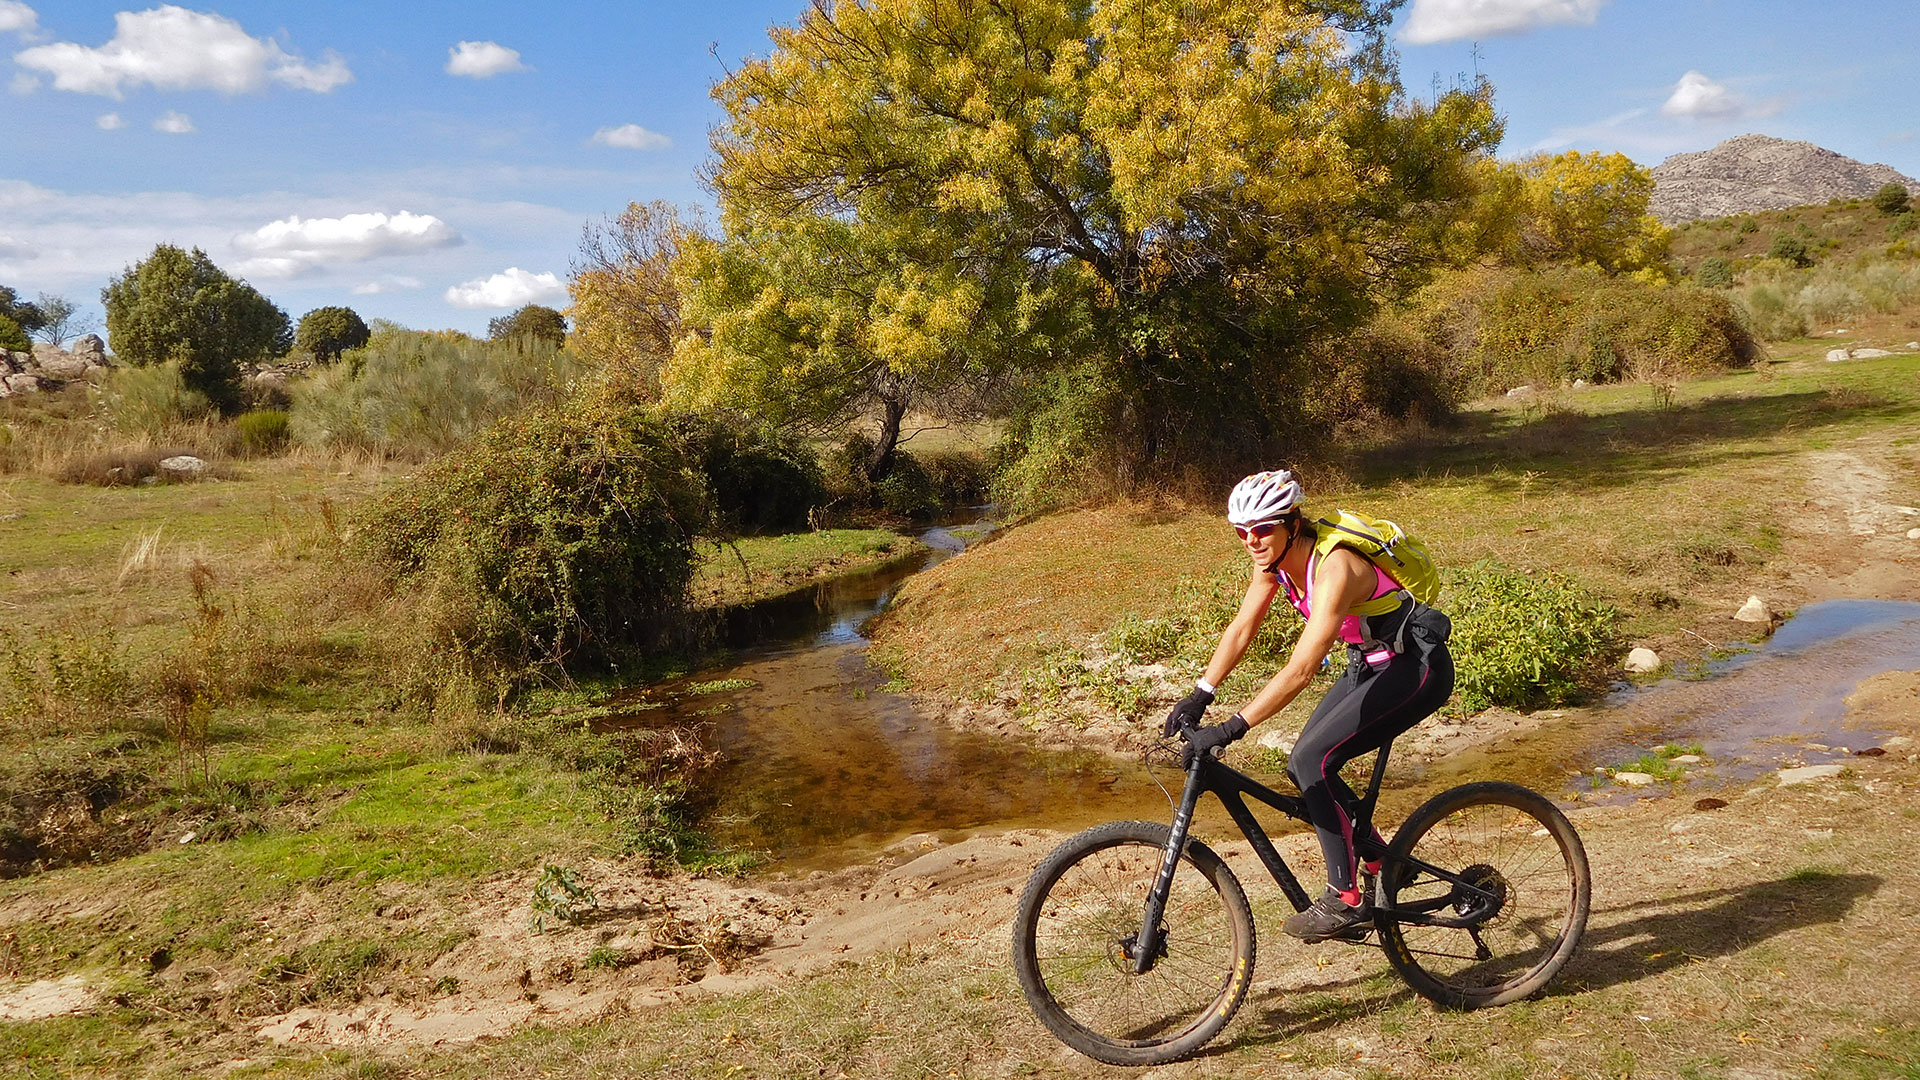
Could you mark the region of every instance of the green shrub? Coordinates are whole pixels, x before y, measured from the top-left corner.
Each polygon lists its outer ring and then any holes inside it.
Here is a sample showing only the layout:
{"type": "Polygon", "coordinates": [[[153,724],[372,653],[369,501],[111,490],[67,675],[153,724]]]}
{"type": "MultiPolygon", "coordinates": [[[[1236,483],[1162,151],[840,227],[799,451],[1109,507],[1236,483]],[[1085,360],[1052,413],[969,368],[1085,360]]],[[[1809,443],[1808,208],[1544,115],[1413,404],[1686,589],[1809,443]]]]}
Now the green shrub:
{"type": "Polygon", "coordinates": [[[1702,261],[1695,274],[1695,281],[1702,287],[1722,288],[1731,286],[1734,282],[1734,275],[1731,262],[1724,257],[1714,256],[1702,261]]]}
{"type": "Polygon", "coordinates": [[[1773,238],[1766,253],[1768,258],[1780,260],[1796,267],[1802,267],[1812,264],[1803,238],[1787,233],[1777,233],[1773,238]]]}
{"type": "Polygon", "coordinates": [[[1471,712],[1492,706],[1545,707],[1566,703],[1596,684],[1617,650],[1618,611],[1592,598],[1574,581],[1560,574],[1515,571],[1484,561],[1448,572],[1440,607],[1453,619],[1452,651],[1456,664],[1456,702],[1471,712]]]}
{"type": "Polygon", "coordinates": [[[1530,271],[1477,267],[1442,277],[1415,299],[1399,316],[1439,350],[1428,363],[1447,366],[1440,383],[1452,393],[1491,394],[1516,385],[1703,374],[1750,365],[1760,352],[1738,308],[1726,294],[1694,287],[1653,285],[1583,267],[1553,267],[1530,271]]]}
{"type": "Polygon", "coordinates": [[[1896,182],[1890,182],[1879,188],[1872,200],[1876,209],[1885,214],[1893,215],[1906,214],[1910,211],[1909,192],[1904,186],[1896,182]]]}
{"type": "Polygon", "coordinates": [[[176,364],[164,363],[145,367],[126,366],[115,369],[104,386],[102,402],[111,426],[120,433],[157,435],[182,422],[206,418],[214,413],[213,403],[203,393],[188,388],[176,364]]]}
{"type": "Polygon", "coordinates": [[[342,362],[292,387],[291,432],[304,445],[336,449],[355,448],[402,456],[422,458],[451,450],[498,420],[534,406],[563,400],[584,368],[567,350],[526,335],[499,342],[483,342],[461,335],[388,329],[376,334],[365,348],[344,353],[342,362]]]}
{"type": "Polygon", "coordinates": [[[4,314],[0,314],[0,349],[19,351],[31,351],[31,341],[24,329],[12,318],[4,314]]]}
{"type": "Polygon", "coordinates": [[[1040,513],[1111,493],[1124,485],[1111,449],[1125,403],[1109,367],[1088,360],[1042,376],[1021,399],[1000,442],[994,449],[994,499],[1015,514],[1040,513]]]}
{"type": "Polygon", "coordinates": [[[887,513],[914,519],[922,519],[932,516],[941,506],[931,479],[916,457],[905,451],[896,449],[893,462],[887,472],[873,488],[875,504],[887,513]]]}
{"type": "Polygon", "coordinates": [[[288,444],[290,436],[290,415],[284,410],[263,409],[246,412],[235,419],[235,426],[242,452],[250,454],[271,454],[280,451],[288,444]]]}
{"type": "Polygon", "coordinates": [[[933,452],[917,457],[931,485],[935,501],[942,507],[976,506],[987,498],[991,479],[985,455],[977,452],[949,450],[933,452]]]}
{"type": "Polygon", "coordinates": [[[668,420],[684,455],[704,476],[716,526],[730,533],[757,534],[797,531],[808,527],[810,511],[825,502],[826,494],[820,464],[804,441],[777,433],[742,413],[720,412],[707,414],[677,414],[668,420]]]}
{"type": "Polygon", "coordinates": [[[509,672],[530,663],[557,663],[573,658],[614,664],[673,641],[697,558],[694,540],[706,527],[705,485],[685,460],[668,425],[643,412],[599,403],[574,403],[564,408],[542,408],[502,422],[381,498],[366,515],[357,540],[394,575],[423,592],[429,633],[481,666],[509,672]]]}
{"type": "Polygon", "coordinates": [[[1920,215],[1904,214],[1895,218],[1887,227],[1887,235],[1889,240],[1897,240],[1913,230],[1920,221],[1920,215]]]}

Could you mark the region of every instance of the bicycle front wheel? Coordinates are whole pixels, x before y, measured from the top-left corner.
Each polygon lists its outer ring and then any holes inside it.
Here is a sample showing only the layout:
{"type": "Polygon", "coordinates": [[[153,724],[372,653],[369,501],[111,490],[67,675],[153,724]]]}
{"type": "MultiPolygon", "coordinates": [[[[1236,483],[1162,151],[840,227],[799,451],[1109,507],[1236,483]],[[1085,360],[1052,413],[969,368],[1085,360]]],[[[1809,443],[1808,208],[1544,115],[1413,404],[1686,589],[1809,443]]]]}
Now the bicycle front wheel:
{"type": "Polygon", "coordinates": [[[1417,809],[1395,835],[1380,885],[1384,907],[1462,921],[1466,927],[1440,927],[1382,917],[1377,920],[1389,961],[1416,992],[1446,1007],[1473,1008],[1501,1005],[1526,997],[1547,985],[1572,956],[1584,931],[1590,905],[1590,874],[1583,846],[1569,819],[1545,797],[1515,784],[1484,781],[1445,791],[1417,809]],[[1408,856],[1463,878],[1470,890],[1404,861],[1408,856]]]}
{"type": "Polygon", "coordinates": [[[1176,1061],[1200,1049],[1226,1026],[1246,995],[1254,961],[1255,942],[1251,911],[1245,893],[1229,868],[1206,845],[1190,840],[1173,876],[1162,924],[1162,943],[1150,972],[1134,974],[1134,958],[1146,902],[1171,833],[1166,825],[1131,821],[1100,825],[1068,839],[1038,866],[1021,899],[1014,924],[1013,955],[1018,978],[1034,1012],[1058,1038],[1083,1054],[1110,1065],[1149,1065],[1176,1061]]]}

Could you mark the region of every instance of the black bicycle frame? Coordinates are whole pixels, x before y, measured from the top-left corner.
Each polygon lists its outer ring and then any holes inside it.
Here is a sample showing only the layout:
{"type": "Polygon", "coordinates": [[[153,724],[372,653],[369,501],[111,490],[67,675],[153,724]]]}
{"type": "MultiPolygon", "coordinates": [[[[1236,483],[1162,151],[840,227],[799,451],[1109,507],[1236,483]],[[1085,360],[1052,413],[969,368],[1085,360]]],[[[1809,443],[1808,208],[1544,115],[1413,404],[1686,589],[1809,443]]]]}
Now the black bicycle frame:
{"type": "MultiPolygon", "coordinates": [[[[1174,871],[1185,848],[1192,819],[1201,795],[1210,791],[1218,797],[1271,876],[1298,912],[1310,907],[1311,900],[1246,803],[1246,795],[1301,822],[1313,823],[1303,797],[1281,794],[1204,753],[1188,767],[1186,783],[1154,885],[1149,894],[1132,958],[1135,974],[1144,974],[1153,968],[1161,945],[1162,921],[1174,871]]],[[[1385,772],[1389,749],[1378,750],[1366,793],[1350,811],[1353,820],[1355,852],[1362,861],[1379,861],[1405,872],[1406,868],[1425,872],[1454,886],[1454,893],[1407,907],[1375,907],[1376,913],[1402,923],[1471,929],[1483,922],[1500,900],[1496,895],[1449,871],[1410,856],[1396,856],[1374,837],[1371,820],[1385,772]],[[1453,917],[1435,913],[1462,900],[1479,900],[1470,911],[1453,917]]]]}

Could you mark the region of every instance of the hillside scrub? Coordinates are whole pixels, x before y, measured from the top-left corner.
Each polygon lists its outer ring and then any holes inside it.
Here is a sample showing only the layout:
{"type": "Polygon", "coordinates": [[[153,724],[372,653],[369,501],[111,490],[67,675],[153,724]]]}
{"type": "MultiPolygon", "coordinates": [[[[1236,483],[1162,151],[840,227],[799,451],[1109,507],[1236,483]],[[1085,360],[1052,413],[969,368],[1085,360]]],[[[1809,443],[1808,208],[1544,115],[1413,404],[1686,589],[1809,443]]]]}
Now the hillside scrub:
{"type": "Polygon", "coordinates": [[[1826,263],[1807,269],[1767,260],[1747,268],[1734,292],[1750,314],[1751,323],[1759,337],[1774,341],[1787,340],[1861,316],[1902,312],[1920,304],[1920,263],[1910,259],[1867,258],[1842,264],[1826,263]]]}
{"type": "Polygon", "coordinates": [[[292,385],[290,428],[293,439],[308,447],[357,451],[421,461],[461,446],[496,421],[535,406],[564,400],[585,369],[566,349],[529,334],[487,343],[463,335],[387,328],[375,334],[364,348],[348,351],[334,365],[292,385]]]}

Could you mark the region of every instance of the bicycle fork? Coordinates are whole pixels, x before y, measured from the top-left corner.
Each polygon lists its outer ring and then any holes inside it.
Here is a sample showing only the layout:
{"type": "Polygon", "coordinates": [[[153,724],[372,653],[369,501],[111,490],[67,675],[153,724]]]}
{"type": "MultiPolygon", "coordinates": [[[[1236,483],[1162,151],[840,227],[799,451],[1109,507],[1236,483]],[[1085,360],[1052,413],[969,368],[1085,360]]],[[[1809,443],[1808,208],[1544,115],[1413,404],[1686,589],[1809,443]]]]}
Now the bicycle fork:
{"type": "Polygon", "coordinates": [[[1161,924],[1168,898],[1172,879],[1184,848],[1194,811],[1205,786],[1203,778],[1207,763],[1200,759],[1189,771],[1181,802],[1175,813],[1168,842],[1163,854],[1154,884],[1147,897],[1140,930],[1135,936],[1132,958],[1134,975],[1143,975],[1151,971],[1165,945],[1161,924]]]}

